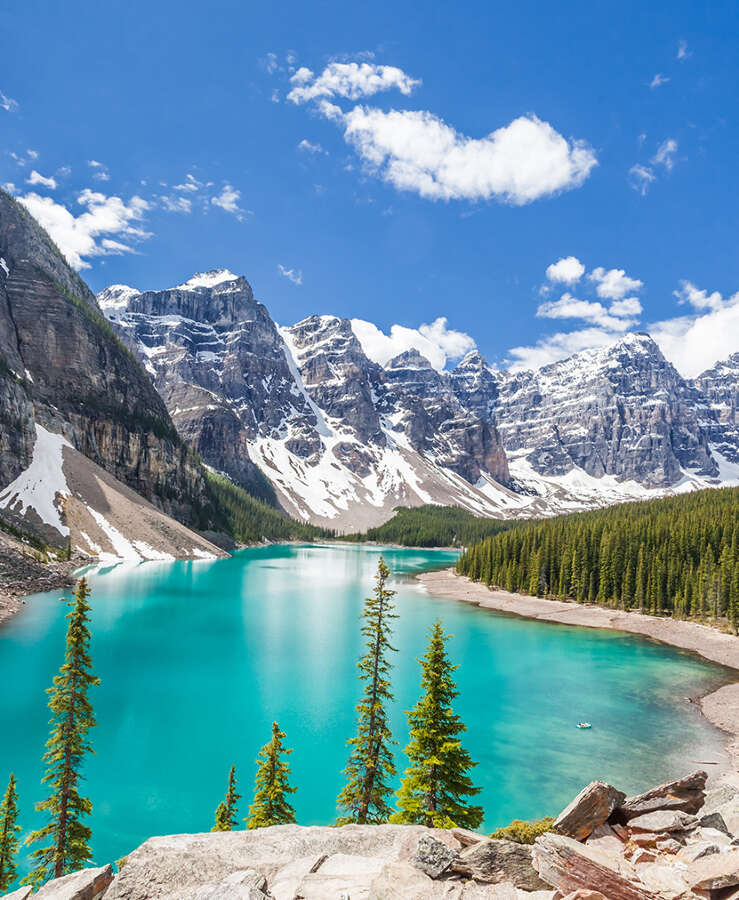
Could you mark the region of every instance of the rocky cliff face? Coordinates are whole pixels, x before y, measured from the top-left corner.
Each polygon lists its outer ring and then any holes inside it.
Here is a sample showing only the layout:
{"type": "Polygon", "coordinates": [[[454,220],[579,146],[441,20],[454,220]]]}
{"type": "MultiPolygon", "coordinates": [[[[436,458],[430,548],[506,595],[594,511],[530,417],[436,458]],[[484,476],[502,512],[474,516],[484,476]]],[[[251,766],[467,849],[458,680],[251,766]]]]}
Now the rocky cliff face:
{"type": "Polygon", "coordinates": [[[606,349],[584,352],[538,371],[514,374],[492,369],[477,351],[468,354],[453,370],[440,373],[416,350],[405,352],[381,366],[368,358],[347,319],[314,315],[290,327],[277,328],[244,279],[223,270],[212,270],[170,290],[141,293],[122,285],[107,289],[98,298],[124,340],[145,363],[181,434],[211,465],[253,490],[259,470],[269,478],[284,508],[299,517],[346,530],[381,522],[396,504],[454,503],[487,515],[541,515],[716,484],[721,477],[719,445],[727,460],[739,459],[739,428],[736,424],[736,377],[730,363],[691,384],[682,378],[646,334],[632,334],[606,349]]]}
{"type": "Polygon", "coordinates": [[[670,487],[682,478],[686,469],[707,477],[717,477],[718,469],[709,452],[708,437],[700,426],[698,394],[665,359],[655,342],[646,334],[631,334],[606,349],[583,352],[534,372],[511,373],[491,372],[478,355],[465,359],[451,375],[458,396],[466,406],[496,422],[508,455],[525,458],[539,475],[564,475],[576,467],[595,478],[611,475],[620,480],[632,480],[647,487],[670,487]]]}
{"type": "MultiPolygon", "coordinates": [[[[37,425],[63,436],[75,449],[161,509],[185,522],[194,521],[204,489],[202,468],[191,460],[187,446],[179,438],[163,401],[133,356],[123,347],[100,310],[94,295],[72,270],[35,220],[6,193],[0,190],[0,419],[4,426],[0,434],[0,487],[8,484],[30,465],[37,439],[37,425]]],[[[5,514],[12,517],[14,508],[6,507],[5,514]]]]}
{"type": "Polygon", "coordinates": [[[225,270],[212,270],[170,290],[140,293],[121,285],[100,293],[99,300],[120,334],[145,363],[181,434],[195,447],[207,463],[250,488],[261,471],[269,478],[284,509],[299,517],[346,530],[365,527],[387,519],[396,505],[429,502],[458,503],[484,513],[494,509],[475,485],[480,479],[508,481],[507,463],[494,426],[464,409],[446,382],[423,357],[407,353],[382,368],[366,356],[348,321],[329,316],[313,316],[291,327],[279,330],[245,280],[225,270]]]}
{"type": "Polygon", "coordinates": [[[719,464],[725,469],[732,469],[726,474],[736,476],[737,470],[731,466],[726,466],[726,462],[733,464],[739,464],[739,351],[700,375],[693,382],[694,387],[699,391],[705,401],[700,407],[703,428],[712,446],[713,453],[719,464]]]}

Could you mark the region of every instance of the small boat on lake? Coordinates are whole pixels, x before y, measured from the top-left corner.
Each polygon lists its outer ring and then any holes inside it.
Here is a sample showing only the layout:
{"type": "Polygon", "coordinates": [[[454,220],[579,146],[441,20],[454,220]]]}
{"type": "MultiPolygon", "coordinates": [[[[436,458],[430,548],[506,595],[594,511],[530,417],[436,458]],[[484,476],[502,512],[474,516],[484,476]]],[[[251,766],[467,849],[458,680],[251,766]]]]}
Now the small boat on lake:
{"type": "Polygon", "coordinates": [[[591,729],[592,727],[591,723],[587,722],[578,722],[577,724],[577,728],[580,729],[591,729]]]}

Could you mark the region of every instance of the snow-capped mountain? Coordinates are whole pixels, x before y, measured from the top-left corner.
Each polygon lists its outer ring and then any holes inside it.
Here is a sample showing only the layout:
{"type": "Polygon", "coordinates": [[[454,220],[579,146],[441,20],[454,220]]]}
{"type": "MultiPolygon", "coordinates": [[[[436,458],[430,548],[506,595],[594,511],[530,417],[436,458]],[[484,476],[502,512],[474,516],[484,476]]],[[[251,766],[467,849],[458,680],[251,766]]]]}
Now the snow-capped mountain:
{"type": "Polygon", "coordinates": [[[715,485],[735,475],[729,463],[739,459],[739,427],[736,420],[738,356],[691,383],[682,378],[647,334],[629,334],[609,348],[584,352],[535,372],[510,373],[491,368],[476,350],[450,371],[439,373],[417,350],[406,351],[382,366],[367,357],[348,319],[314,315],[293,326],[278,328],[245,279],[225,270],[211,270],[168,290],[140,292],[118,284],[98,294],[98,302],[121,336],[143,361],[180,432],[211,466],[253,490],[266,474],[284,508],[298,517],[345,530],[361,529],[386,519],[395,505],[431,502],[460,505],[480,514],[503,516],[543,515],[715,485]]]}

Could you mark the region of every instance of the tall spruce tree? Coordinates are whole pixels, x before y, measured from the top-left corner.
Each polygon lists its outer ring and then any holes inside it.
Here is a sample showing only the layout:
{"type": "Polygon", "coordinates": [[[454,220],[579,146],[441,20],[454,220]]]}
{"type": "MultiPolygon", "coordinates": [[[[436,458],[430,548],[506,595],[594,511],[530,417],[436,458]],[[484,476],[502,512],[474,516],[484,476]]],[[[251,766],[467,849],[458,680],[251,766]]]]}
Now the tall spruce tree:
{"type": "Polygon", "coordinates": [[[224,800],[218,806],[215,813],[215,823],[211,831],[214,832],[234,830],[238,826],[237,815],[237,810],[238,800],[242,797],[237,792],[236,787],[235,766],[231,766],[229,773],[227,792],[224,800]]]}
{"type": "Polygon", "coordinates": [[[19,834],[22,828],[17,824],[18,812],[18,805],[17,788],[15,776],[11,772],[6,790],[0,805],[0,891],[6,892],[17,877],[15,858],[19,843],[19,834]]]}
{"type": "Polygon", "coordinates": [[[410,726],[410,741],[405,751],[411,761],[397,794],[399,810],[390,820],[400,824],[416,824],[444,828],[456,826],[477,828],[483,820],[483,807],[469,805],[466,799],[479,793],[467,773],[476,765],[462,746],[459,736],[467,729],[452,709],[452,701],[459,695],[452,674],[458,667],[451,664],[446,651],[447,637],[444,633],[441,622],[437,621],[431,629],[428,650],[420,661],[422,669],[421,682],[423,693],[413,710],[407,713],[410,726]]]}
{"type": "Polygon", "coordinates": [[[46,812],[50,817],[48,824],[28,836],[27,843],[49,842],[31,853],[36,866],[22,883],[38,886],[50,878],[56,878],[83,867],[93,857],[89,845],[92,830],[81,821],[92,812],[92,802],[78,793],[84,757],[93,750],[87,733],[96,723],[88,694],[89,688],[100,683],[91,670],[89,615],[89,588],[84,578],[79,581],[67,618],[69,622],[67,631],[65,660],[50,689],[51,733],[44,758],[47,768],[42,782],[50,786],[51,792],[46,799],[36,804],[37,811],[46,812]]]}
{"type": "Polygon", "coordinates": [[[287,800],[287,795],[295,793],[297,789],[289,786],[289,764],[280,758],[293,752],[285,747],[282,742],[286,735],[280,731],[277,721],[272,724],[272,739],[261,749],[257,759],[257,770],[254,801],[249,810],[249,815],[246,820],[248,830],[274,825],[295,823],[294,809],[287,800]]]}
{"type": "Polygon", "coordinates": [[[390,745],[394,743],[388,719],[387,705],[393,700],[389,678],[390,664],[387,657],[389,651],[397,652],[390,642],[392,619],[397,618],[393,611],[392,599],[396,592],[386,587],[390,571],[380,556],[373,595],[366,598],[364,604],[362,633],[365,638],[365,652],[358,662],[359,678],[364,684],[362,697],[357,707],[357,734],[347,742],[351,750],[345,772],[347,783],[338,798],[338,805],[347,812],[338,819],[339,823],[375,824],[386,822],[392,812],[387,800],[392,791],[388,781],[396,772],[390,745]]]}

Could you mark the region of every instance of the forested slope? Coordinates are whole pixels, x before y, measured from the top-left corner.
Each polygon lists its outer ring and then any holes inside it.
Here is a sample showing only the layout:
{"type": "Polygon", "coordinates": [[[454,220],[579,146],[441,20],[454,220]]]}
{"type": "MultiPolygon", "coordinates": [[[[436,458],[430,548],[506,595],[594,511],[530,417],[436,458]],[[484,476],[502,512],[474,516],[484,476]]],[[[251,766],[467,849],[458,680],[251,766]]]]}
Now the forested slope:
{"type": "Polygon", "coordinates": [[[479,517],[461,508],[429,504],[416,507],[397,507],[394,516],[389,521],[362,534],[345,535],[341,539],[352,541],[370,541],[420,547],[438,547],[465,546],[497,533],[511,526],[510,522],[497,519],[479,517]]]}
{"type": "Polygon", "coordinates": [[[458,560],[459,573],[509,591],[643,611],[651,614],[728,620],[735,631],[739,618],[739,488],[729,488],[618,506],[528,523],[521,523],[468,549],[458,560]]]}

